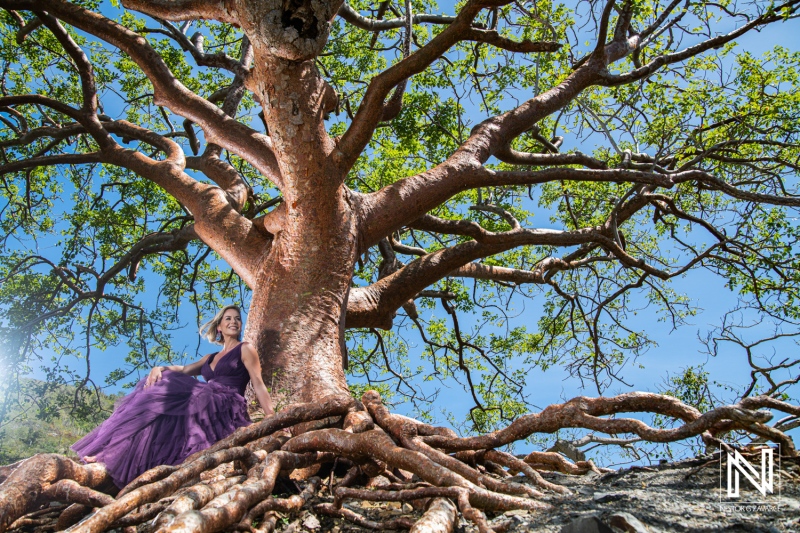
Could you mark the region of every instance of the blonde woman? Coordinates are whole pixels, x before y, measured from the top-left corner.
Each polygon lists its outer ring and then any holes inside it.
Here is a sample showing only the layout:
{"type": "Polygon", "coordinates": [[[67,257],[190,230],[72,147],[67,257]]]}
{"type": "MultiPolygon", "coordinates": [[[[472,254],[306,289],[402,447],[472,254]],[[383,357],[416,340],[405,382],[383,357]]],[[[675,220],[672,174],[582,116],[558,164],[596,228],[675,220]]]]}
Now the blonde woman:
{"type": "Polygon", "coordinates": [[[244,394],[248,381],[252,383],[258,401],[267,416],[274,414],[271,398],[262,380],[260,361],[253,347],[248,342],[241,342],[242,323],[240,308],[230,305],[219,311],[214,318],[200,328],[200,333],[213,343],[222,345],[222,349],[188,365],[157,366],[138,384],[132,393],[119,402],[112,416],[101,425],[71,447],[86,462],[104,462],[116,486],[123,487],[146,470],[162,464],[179,465],[186,457],[211,445],[241,427],[250,424],[244,394]],[[205,383],[194,379],[198,375],[203,375],[205,383]]]}

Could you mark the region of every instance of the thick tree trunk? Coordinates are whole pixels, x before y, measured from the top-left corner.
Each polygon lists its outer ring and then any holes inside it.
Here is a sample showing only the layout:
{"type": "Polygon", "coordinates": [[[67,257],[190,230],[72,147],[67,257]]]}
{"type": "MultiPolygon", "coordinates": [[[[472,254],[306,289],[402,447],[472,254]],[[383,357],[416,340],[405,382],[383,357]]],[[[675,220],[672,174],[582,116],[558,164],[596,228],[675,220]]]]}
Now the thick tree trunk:
{"type": "Polygon", "coordinates": [[[342,366],[344,351],[344,316],[347,296],[352,277],[356,242],[353,221],[346,198],[343,193],[339,199],[339,209],[332,212],[327,209],[312,210],[315,216],[300,212],[288,215],[285,229],[276,235],[271,250],[258,275],[249,314],[245,338],[256,346],[260,355],[265,383],[272,389],[277,401],[308,402],[330,394],[348,393],[342,366]]]}
{"type": "Polygon", "coordinates": [[[279,401],[310,402],[328,394],[348,394],[343,368],[344,342],[344,315],[355,262],[357,235],[356,219],[344,181],[344,172],[336,166],[331,155],[336,147],[325,129],[323,116],[335,103],[335,93],[322,79],[312,60],[298,62],[281,58],[255,44],[256,68],[247,83],[260,100],[283,178],[284,216],[268,253],[261,262],[254,277],[253,296],[245,338],[255,345],[260,355],[265,382],[279,401]]]}

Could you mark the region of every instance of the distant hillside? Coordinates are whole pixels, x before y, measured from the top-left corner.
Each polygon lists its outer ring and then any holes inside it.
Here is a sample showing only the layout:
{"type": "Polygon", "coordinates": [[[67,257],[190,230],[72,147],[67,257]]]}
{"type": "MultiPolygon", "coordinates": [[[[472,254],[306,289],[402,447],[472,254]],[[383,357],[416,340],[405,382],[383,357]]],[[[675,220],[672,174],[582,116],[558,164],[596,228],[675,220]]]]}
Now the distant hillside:
{"type": "Polygon", "coordinates": [[[74,442],[94,428],[111,414],[114,404],[122,395],[110,396],[102,393],[97,394],[92,390],[82,390],[76,396],[76,387],[68,385],[47,383],[39,380],[27,379],[20,382],[20,389],[10,398],[5,398],[9,403],[7,414],[0,424],[0,465],[11,463],[38,453],[51,453],[72,454],[69,448],[74,442]]]}

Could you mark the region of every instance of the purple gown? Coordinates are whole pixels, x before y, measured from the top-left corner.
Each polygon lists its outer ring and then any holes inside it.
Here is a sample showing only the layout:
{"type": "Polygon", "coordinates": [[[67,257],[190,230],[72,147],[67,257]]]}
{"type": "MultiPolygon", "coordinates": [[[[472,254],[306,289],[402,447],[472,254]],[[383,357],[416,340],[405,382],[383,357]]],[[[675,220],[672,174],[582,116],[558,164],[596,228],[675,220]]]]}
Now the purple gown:
{"type": "Polygon", "coordinates": [[[121,488],[147,470],[159,465],[178,465],[189,455],[206,448],[230,434],[236,429],[251,424],[243,395],[250,377],[241,357],[241,343],[222,357],[212,371],[210,366],[217,354],[211,355],[200,370],[206,382],[202,382],[182,373],[165,370],[160,381],[145,389],[145,379],[140,380],[133,392],[118,402],[111,417],[71,447],[80,457],[93,455],[106,466],[115,484],[121,488]]]}

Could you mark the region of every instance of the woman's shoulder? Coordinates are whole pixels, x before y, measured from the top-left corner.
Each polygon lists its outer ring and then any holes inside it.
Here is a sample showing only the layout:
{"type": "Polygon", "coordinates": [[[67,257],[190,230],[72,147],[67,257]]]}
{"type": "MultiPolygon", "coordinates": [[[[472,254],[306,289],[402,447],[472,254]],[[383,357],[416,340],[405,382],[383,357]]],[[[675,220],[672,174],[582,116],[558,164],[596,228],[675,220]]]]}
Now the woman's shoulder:
{"type": "Polygon", "coordinates": [[[256,352],[254,346],[250,343],[245,341],[240,344],[241,354],[242,359],[245,360],[256,358],[256,352]]]}

